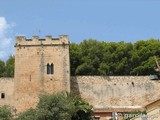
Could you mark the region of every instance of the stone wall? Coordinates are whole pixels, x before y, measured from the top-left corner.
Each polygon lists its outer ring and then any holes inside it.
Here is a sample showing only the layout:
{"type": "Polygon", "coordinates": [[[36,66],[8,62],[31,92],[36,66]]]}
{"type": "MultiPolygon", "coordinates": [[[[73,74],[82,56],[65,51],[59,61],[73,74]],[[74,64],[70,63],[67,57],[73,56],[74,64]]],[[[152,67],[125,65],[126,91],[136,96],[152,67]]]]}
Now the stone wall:
{"type": "Polygon", "coordinates": [[[40,39],[36,36],[35,36],[31,39],[26,39],[25,37],[21,36],[20,37],[16,37],[15,50],[15,73],[14,100],[14,105],[17,109],[19,111],[23,111],[30,107],[35,107],[36,103],[38,102],[38,98],[41,93],[50,93],[64,91],[70,91],[70,72],[69,51],[69,43],[68,36],[61,36],[58,38],[53,38],[47,35],[45,39],[40,39]],[[53,67],[53,74],[47,72],[48,70],[48,64],[50,67],[52,63],[53,67]]]}
{"type": "MultiPolygon", "coordinates": [[[[72,76],[71,79],[71,91],[82,96],[85,99],[91,104],[93,105],[95,110],[99,109],[104,110],[112,108],[139,108],[151,103],[160,98],[160,81],[152,80],[149,79],[149,76],[72,76]]],[[[21,95],[18,97],[21,98],[17,103],[15,107],[18,108],[24,109],[28,108],[31,104],[33,108],[34,107],[38,101],[38,96],[39,92],[35,94],[35,92],[32,88],[36,87],[36,84],[34,84],[34,81],[30,81],[30,83],[29,83],[24,80],[24,85],[17,95],[21,95]],[[27,90],[25,95],[23,89],[27,90]],[[26,87],[25,89],[25,85],[26,83],[26,87]]],[[[13,78],[0,78],[0,106],[1,105],[7,104],[12,105],[16,100],[13,95],[14,87],[15,83],[13,78]],[[4,98],[1,98],[2,97],[2,93],[4,93],[4,98]]],[[[52,89],[53,87],[53,86],[52,82],[57,85],[54,88],[55,91],[59,91],[57,87],[58,87],[58,85],[57,81],[53,79],[53,82],[51,79],[50,81],[46,80],[45,84],[46,84],[50,85],[52,89]]],[[[49,86],[48,89],[50,89],[49,86]]]]}
{"type": "Polygon", "coordinates": [[[154,81],[149,79],[149,76],[76,76],[72,76],[71,79],[71,91],[75,93],[75,94],[79,94],[91,104],[93,105],[95,109],[99,109],[118,108],[125,108],[123,107],[130,108],[138,108],[156,100],[156,99],[160,98],[160,81],[154,81]]]}
{"type": "Polygon", "coordinates": [[[15,78],[0,78],[0,105],[8,104],[13,105],[17,108],[18,112],[21,112],[25,110],[30,107],[35,107],[39,99],[38,98],[41,93],[50,93],[64,91],[71,91],[76,94],[81,95],[85,99],[97,109],[120,108],[137,108],[143,106],[156,100],[160,97],[160,81],[154,81],[149,79],[149,76],[72,76],[70,80],[70,70],[69,47],[69,41],[68,36],[64,35],[57,38],[52,38],[52,36],[48,36],[47,35],[45,39],[41,39],[37,36],[32,37],[32,39],[27,39],[23,36],[16,37],[15,50],[15,78]],[[53,62],[54,68],[54,74],[47,74],[47,64],[52,64],[53,62]]]}
{"type": "Polygon", "coordinates": [[[12,107],[13,100],[13,96],[14,82],[14,78],[0,78],[0,106],[3,105],[11,105],[12,107]]]}

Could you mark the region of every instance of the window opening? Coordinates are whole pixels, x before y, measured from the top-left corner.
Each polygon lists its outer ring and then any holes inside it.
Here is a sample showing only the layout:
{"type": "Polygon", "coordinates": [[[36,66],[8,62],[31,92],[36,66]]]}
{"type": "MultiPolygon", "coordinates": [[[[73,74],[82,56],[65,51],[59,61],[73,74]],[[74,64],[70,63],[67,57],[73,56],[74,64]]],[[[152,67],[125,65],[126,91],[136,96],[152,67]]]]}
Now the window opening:
{"type": "Polygon", "coordinates": [[[51,67],[51,74],[55,73],[54,72],[54,66],[52,62],[51,67]]]}
{"type": "Polygon", "coordinates": [[[51,65],[47,64],[47,74],[50,74],[50,66],[51,65]]]}
{"type": "Polygon", "coordinates": [[[1,99],[4,99],[5,97],[5,93],[1,93],[1,99]]]}
{"type": "Polygon", "coordinates": [[[47,74],[54,74],[54,65],[53,62],[50,66],[48,62],[47,67],[47,74]]]}

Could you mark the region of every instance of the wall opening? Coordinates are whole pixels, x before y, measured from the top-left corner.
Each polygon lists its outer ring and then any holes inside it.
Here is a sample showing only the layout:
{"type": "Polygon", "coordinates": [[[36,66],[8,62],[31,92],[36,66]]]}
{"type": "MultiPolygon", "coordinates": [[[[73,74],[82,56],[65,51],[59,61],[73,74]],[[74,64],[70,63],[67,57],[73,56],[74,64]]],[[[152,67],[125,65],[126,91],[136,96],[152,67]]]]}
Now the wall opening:
{"type": "Polygon", "coordinates": [[[48,62],[47,67],[47,74],[54,74],[54,65],[53,62],[50,66],[48,62]]]}
{"type": "Polygon", "coordinates": [[[52,62],[51,67],[51,74],[55,73],[54,72],[54,66],[52,62]]]}
{"type": "Polygon", "coordinates": [[[51,65],[47,64],[47,74],[50,74],[51,69],[50,71],[50,66],[51,65]]]}
{"type": "Polygon", "coordinates": [[[31,82],[31,74],[29,79],[30,79],[31,82]]]}
{"type": "Polygon", "coordinates": [[[1,93],[1,99],[4,99],[5,97],[5,93],[1,93]]]}

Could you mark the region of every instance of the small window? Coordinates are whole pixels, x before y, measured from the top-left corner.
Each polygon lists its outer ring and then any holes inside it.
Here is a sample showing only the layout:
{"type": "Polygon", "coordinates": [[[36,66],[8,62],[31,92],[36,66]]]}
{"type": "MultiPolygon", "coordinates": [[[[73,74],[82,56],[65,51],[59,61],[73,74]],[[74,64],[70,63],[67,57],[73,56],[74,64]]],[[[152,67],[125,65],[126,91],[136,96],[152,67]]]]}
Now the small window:
{"type": "Polygon", "coordinates": [[[52,63],[51,65],[47,64],[47,74],[54,74],[54,64],[52,63]]]}
{"type": "Polygon", "coordinates": [[[47,64],[47,74],[50,74],[50,66],[51,65],[47,64]]]}
{"type": "Polygon", "coordinates": [[[54,72],[54,66],[52,62],[51,67],[51,74],[55,73],[54,72]]]}
{"type": "Polygon", "coordinates": [[[1,99],[4,99],[5,97],[5,93],[1,93],[1,99]]]}

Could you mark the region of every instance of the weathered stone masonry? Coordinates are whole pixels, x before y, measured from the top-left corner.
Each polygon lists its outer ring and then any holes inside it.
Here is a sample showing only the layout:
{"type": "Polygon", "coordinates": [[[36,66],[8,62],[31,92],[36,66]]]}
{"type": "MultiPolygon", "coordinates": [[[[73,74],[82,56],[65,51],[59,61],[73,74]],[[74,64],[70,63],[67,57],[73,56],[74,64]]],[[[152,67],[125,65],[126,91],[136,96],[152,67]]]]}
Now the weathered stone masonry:
{"type": "Polygon", "coordinates": [[[103,111],[103,110],[115,107],[115,108],[122,107],[134,107],[134,106],[138,108],[142,107],[160,98],[160,92],[159,94],[160,88],[160,81],[153,81],[149,79],[149,76],[74,76],[76,77],[71,77],[71,91],[77,94],[79,94],[94,106],[95,110],[99,110],[103,111]]]}
{"type": "Polygon", "coordinates": [[[53,38],[47,35],[45,39],[39,39],[36,35],[31,39],[27,39],[23,36],[19,37],[16,37],[15,50],[15,73],[14,78],[0,78],[0,105],[8,104],[14,106],[17,110],[17,112],[21,112],[31,107],[35,107],[38,100],[38,96],[42,93],[50,93],[64,91],[70,91],[76,94],[80,95],[85,99],[91,104],[93,105],[95,111],[105,111],[112,108],[121,108],[127,107],[134,108],[142,107],[149,103],[154,101],[160,98],[160,81],[151,81],[148,76],[70,76],[70,70],[69,47],[69,43],[68,36],[64,35],[65,36],[59,36],[59,38],[53,38]]]}
{"type": "Polygon", "coordinates": [[[70,91],[70,76],[69,47],[69,43],[68,36],[61,36],[58,38],[53,38],[47,35],[45,39],[40,39],[36,36],[35,36],[31,39],[27,39],[24,37],[16,37],[15,52],[15,63],[14,94],[14,105],[18,110],[22,111],[27,108],[35,106],[38,101],[38,98],[39,94],[44,93],[49,93],[63,91],[70,91]]]}
{"type": "Polygon", "coordinates": [[[13,98],[14,84],[14,79],[12,78],[0,78],[0,105],[9,104],[7,105],[12,105],[13,103],[13,98]]]}

